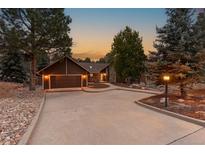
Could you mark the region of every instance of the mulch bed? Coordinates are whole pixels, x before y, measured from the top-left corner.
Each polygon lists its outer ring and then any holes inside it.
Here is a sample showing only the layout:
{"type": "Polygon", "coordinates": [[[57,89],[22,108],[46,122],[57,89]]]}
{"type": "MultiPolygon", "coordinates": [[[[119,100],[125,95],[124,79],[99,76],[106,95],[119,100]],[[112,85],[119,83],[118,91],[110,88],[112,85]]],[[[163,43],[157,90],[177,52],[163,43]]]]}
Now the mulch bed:
{"type": "Polygon", "coordinates": [[[0,145],[3,144],[18,144],[24,133],[25,133],[33,118],[36,114],[40,106],[43,96],[43,91],[39,89],[35,91],[30,91],[29,92],[28,87],[25,87],[21,84],[5,82],[0,82],[0,145]]]}
{"type": "Polygon", "coordinates": [[[164,98],[163,100],[164,96],[163,94],[159,95],[151,96],[151,97],[140,100],[142,102],[149,105],[163,109],[167,110],[184,115],[194,118],[202,120],[205,120],[205,89],[196,89],[198,90],[193,90],[189,91],[188,97],[185,99],[181,99],[178,93],[178,92],[173,93],[168,95],[169,101],[168,106],[166,109],[164,106],[164,98]],[[161,100],[161,103],[160,101],[161,100]]]}
{"type": "Polygon", "coordinates": [[[110,86],[108,84],[100,83],[91,83],[87,86],[90,88],[97,88],[95,89],[102,88],[108,88],[110,86]]]}

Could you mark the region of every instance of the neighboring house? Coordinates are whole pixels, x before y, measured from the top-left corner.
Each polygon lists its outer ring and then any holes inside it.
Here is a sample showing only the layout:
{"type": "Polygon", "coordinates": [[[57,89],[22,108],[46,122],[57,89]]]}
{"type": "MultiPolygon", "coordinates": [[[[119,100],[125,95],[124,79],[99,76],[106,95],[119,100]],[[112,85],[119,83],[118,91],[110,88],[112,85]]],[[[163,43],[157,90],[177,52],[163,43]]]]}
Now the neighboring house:
{"type": "Polygon", "coordinates": [[[88,82],[108,82],[109,80],[109,64],[100,63],[86,63],[78,62],[70,57],[64,57],[59,60],[48,66],[39,71],[38,74],[42,76],[42,85],[44,89],[64,88],[77,87],[84,87],[88,85],[88,82]]]}

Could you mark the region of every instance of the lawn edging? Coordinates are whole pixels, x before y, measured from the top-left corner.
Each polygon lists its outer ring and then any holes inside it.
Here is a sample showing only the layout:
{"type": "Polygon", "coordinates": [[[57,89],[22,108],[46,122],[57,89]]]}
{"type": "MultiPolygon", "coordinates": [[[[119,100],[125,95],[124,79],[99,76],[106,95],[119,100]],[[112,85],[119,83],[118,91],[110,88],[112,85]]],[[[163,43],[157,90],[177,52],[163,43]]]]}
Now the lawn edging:
{"type": "Polygon", "coordinates": [[[31,123],[28,127],[26,131],[19,142],[18,141],[18,145],[24,145],[28,144],[29,138],[30,140],[31,135],[33,132],[37,124],[41,113],[45,103],[46,98],[46,94],[45,92],[42,100],[42,101],[40,105],[40,107],[37,113],[34,117],[31,123]]]}
{"type": "Polygon", "coordinates": [[[183,115],[176,113],[166,110],[159,108],[143,103],[140,101],[135,101],[136,104],[146,108],[149,109],[150,109],[157,112],[165,114],[169,116],[171,116],[185,121],[189,122],[205,127],[205,121],[197,119],[183,115]]]}
{"type": "Polygon", "coordinates": [[[121,90],[135,92],[143,93],[154,94],[161,94],[162,92],[155,91],[145,90],[140,90],[136,89],[126,88],[117,87],[115,88],[106,89],[98,90],[91,90],[83,88],[82,87],[82,91],[90,93],[97,93],[110,91],[117,90],[121,90]]]}

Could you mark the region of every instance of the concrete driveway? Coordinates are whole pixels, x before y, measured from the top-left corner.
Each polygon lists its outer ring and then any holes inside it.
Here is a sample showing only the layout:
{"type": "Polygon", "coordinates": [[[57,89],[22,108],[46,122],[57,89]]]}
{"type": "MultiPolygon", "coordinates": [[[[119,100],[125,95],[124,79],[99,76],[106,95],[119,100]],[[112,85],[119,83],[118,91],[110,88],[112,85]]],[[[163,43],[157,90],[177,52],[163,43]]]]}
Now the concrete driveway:
{"type": "Polygon", "coordinates": [[[80,91],[76,92],[47,93],[46,102],[38,123],[30,139],[29,144],[172,144],[205,144],[205,130],[200,126],[174,118],[139,106],[132,102],[152,95],[150,94],[119,90],[115,90],[100,93],[88,93],[80,91]]]}

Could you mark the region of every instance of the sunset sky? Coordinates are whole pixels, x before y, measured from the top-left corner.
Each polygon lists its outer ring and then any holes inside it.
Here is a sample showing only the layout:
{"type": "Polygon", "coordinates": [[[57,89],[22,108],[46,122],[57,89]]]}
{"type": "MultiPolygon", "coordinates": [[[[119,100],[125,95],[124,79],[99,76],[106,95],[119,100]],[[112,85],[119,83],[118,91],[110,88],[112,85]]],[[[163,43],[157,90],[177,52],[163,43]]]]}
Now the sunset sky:
{"type": "Polygon", "coordinates": [[[153,50],[153,42],[155,38],[156,34],[156,26],[163,26],[166,21],[165,9],[82,9],[78,9],[66,9],[65,14],[69,15],[72,19],[72,23],[70,24],[71,30],[71,34],[70,34],[73,39],[74,44],[72,48],[72,52],[74,57],[84,58],[89,57],[94,60],[104,56],[108,52],[111,50],[111,46],[113,39],[114,35],[115,35],[127,25],[139,32],[140,35],[143,39],[143,44],[145,52],[149,50],[153,50]]]}

